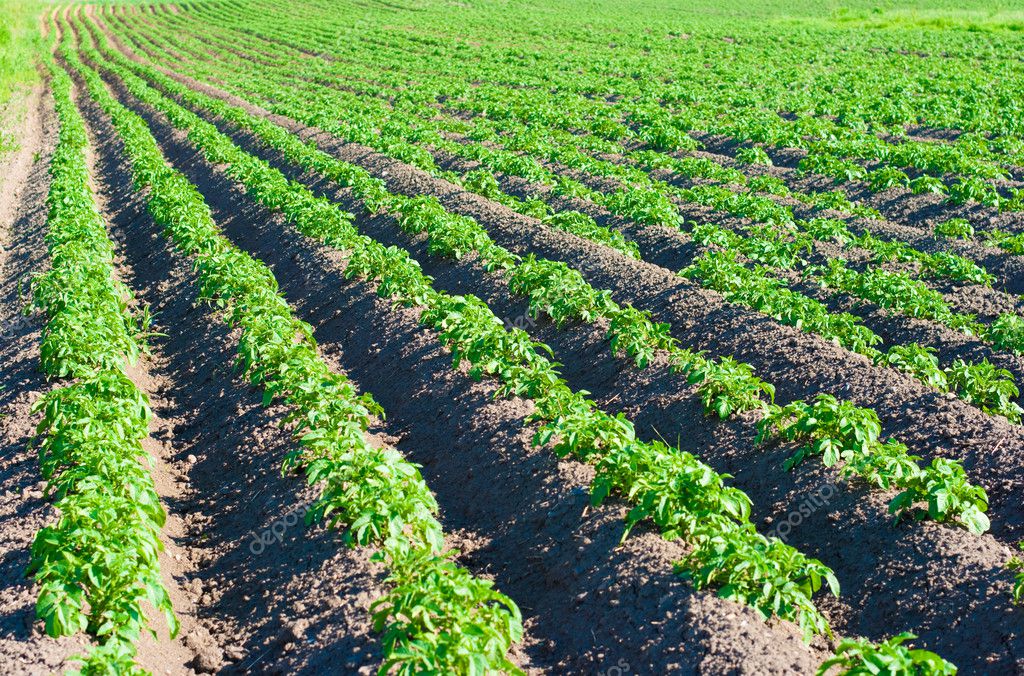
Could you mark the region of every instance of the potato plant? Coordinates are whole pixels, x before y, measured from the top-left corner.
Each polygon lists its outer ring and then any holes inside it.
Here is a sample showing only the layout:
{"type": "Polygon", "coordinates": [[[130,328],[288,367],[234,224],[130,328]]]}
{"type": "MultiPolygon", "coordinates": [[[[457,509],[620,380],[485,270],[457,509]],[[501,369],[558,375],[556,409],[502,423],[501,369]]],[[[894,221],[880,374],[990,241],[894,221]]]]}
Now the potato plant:
{"type": "Polygon", "coordinates": [[[908,453],[906,446],[894,440],[880,440],[881,425],[874,412],[823,394],[811,402],[799,401],[773,408],[758,424],[758,443],[774,437],[789,442],[803,442],[795,454],[786,460],[785,469],[792,469],[809,457],[820,456],[824,465],[829,467],[843,463],[841,470],[844,475],[858,477],[881,489],[897,489],[901,491],[890,503],[890,510],[898,519],[927,517],[938,522],[955,522],[975,533],[987,532],[990,524],[987,516],[988,499],[984,488],[970,484],[962,465],[939,457],[929,465],[920,465],[921,459],[908,453]]]}
{"type": "Polygon", "coordinates": [[[856,639],[847,639],[841,642],[836,652],[836,656],[824,662],[818,670],[818,676],[827,676],[835,667],[843,674],[903,674],[910,675],[955,676],[957,668],[933,652],[921,649],[912,649],[902,645],[918,637],[908,632],[904,632],[878,644],[856,639]]]}

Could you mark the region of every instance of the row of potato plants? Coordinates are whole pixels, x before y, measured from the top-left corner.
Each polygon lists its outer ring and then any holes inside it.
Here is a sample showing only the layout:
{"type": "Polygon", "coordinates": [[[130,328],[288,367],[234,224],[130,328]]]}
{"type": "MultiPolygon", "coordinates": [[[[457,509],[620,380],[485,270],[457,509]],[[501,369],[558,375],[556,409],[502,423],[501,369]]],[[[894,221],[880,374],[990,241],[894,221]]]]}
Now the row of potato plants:
{"type": "MultiPolygon", "coordinates": [[[[807,635],[831,632],[826,621],[810,597],[824,585],[838,594],[838,584],[830,569],[776,539],[766,539],[750,523],[750,499],[691,454],[658,442],[642,442],[626,417],[606,413],[582,392],[572,390],[560,376],[545,350],[520,329],[506,329],[484,302],[473,296],[453,296],[437,290],[406,251],[384,246],[362,235],[336,205],[289,181],[266,163],[242,151],[212,125],[143,83],[113,54],[114,60],[103,63],[139,100],[165,113],[213,163],[228,165],[226,171],[258,201],[282,212],[299,231],[332,247],[348,251],[347,275],[377,283],[378,294],[398,303],[421,308],[421,322],[432,328],[454,357],[454,366],[469,361],[471,377],[493,377],[499,382],[497,396],[532,399],[535,408],[529,419],[536,427],[534,443],[552,446],[555,453],[595,465],[597,472],[591,488],[592,503],[600,505],[612,494],[633,503],[625,531],[650,518],[667,539],[683,538],[693,547],[678,564],[679,572],[700,588],[716,588],[722,596],[750,606],[766,617],[775,616],[797,622],[807,635]]],[[[389,193],[381,181],[352,166],[350,185],[373,213],[403,197],[389,193]]]]}
{"type": "MultiPolygon", "coordinates": [[[[884,241],[865,233],[858,238],[850,237],[844,244],[855,243],[876,253],[883,260],[899,259],[919,262],[925,272],[933,276],[944,276],[954,280],[987,283],[991,277],[972,263],[946,253],[937,256],[922,253],[901,242],[884,241]]],[[[627,158],[634,155],[643,159],[643,165],[662,167],[671,166],[685,176],[692,176],[694,168],[702,178],[717,178],[730,177],[735,185],[743,185],[744,174],[733,169],[726,169],[705,158],[676,158],[648,150],[626,154],[627,158]]],[[[318,75],[309,79],[330,86],[337,86],[338,78],[356,74],[357,92],[361,94],[371,93],[374,97],[387,98],[392,89],[385,84],[366,84],[365,71],[360,79],[354,65],[311,60],[318,75]]],[[[431,81],[417,89],[422,93],[414,95],[405,84],[400,100],[405,114],[412,113],[418,114],[422,123],[437,124],[437,108],[427,104],[437,95],[437,82],[431,81]]],[[[763,214],[788,210],[764,197],[755,195],[743,198],[738,206],[734,204],[740,195],[735,195],[730,198],[735,206],[747,207],[738,212],[734,209],[730,212],[753,217],[759,212],[763,214]]],[[[686,190],[673,190],[675,196],[722,208],[722,190],[715,191],[712,186],[696,186],[686,190]],[[693,199],[701,194],[704,199],[693,199]]],[[[426,132],[420,127],[412,136],[461,156],[466,156],[465,151],[458,151],[465,145],[440,136],[433,130],[426,132]]],[[[786,188],[784,182],[762,175],[751,183],[769,192],[802,198],[809,202],[807,197],[786,188]]],[[[598,139],[599,143],[591,149],[608,153],[624,152],[622,146],[604,139],[598,139]]],[[[449,118],[449,124],[442,128],[465,130],[472,127],[466,120],[449,118]]],[[[578,153],[576,147],[583,140],[579,136],[567,135],[571,153],[578,153]]],[[[481,160],[493,159],[494,149],[487,147],[477,152],[481,160]]],[[[278,57],[282,67],[292,70],[295,62],[294,58],[278,57]]],[[[831,194],[825,194],[821,206],[840,207],[844,205],[834,203],[831,194]]],[[[386,132],[395,133],[393,118],[388,125],[376,125],[386,132]]],[[[490,115],[494,115],[495,107],[493,101],[489,101],[483,112],[490,115]]],[[[239,39],[233,37],[230,50],[237,52],[239,39]]],[[[532,212],[537,210],[536,200],[529,200],[527,206],[532,212]]],[[[375,74],[375,80],[387,80],[389,73],[375,74]]],[[[523,165],[523,157],[511,160],[512,165],[523,165]]],[[[268,58],[266,49],[255,51],[263,58],[268,58]]],[[[493,143],[497,140],[493,131],[489,130],[491,137],[486,139],[493,143]]],[[[511,123],[508,118],[500,120],[504,127],[511,123]]],[[[206,46],[216,50],[218,45],[213,43],[206,46]]],[[[391,78],[400,79],[401,75],[391,74],[391,78]]],[[[543,131],[543,125],[532,124],[532,128],[540,127],[543,131]]],[[[356,107],[363,103],[362,99],[357,99],[356,107]]],[[[352,108],[352,101],[346,101],[347,107],[352,108]]],[[[536,180],[536,170],[533,170],[532,180],[536,180]]],[[[791,213],[784,217],[793,221],[791,213]]],[[[620,174],[626,169],[618,168],[620,174]]],[[[520,131],[526,128],[519,124],[520,131]]],[[[477,136],[476,141],[485,139],[477,136]]],[[[481,129],[477,124],[476,133],[481,129]]],[[[353,87],[346,83],[345,88],[353,87]]]]}
{"type": "MultiPolygon", "coordinates": [[[[558,114],[574,116],[576,120],[595,120],[600,131],[611,138],[622,133],[616,126],[640,118],[636,126],[657,132],[648,134],[677,148],[695,144],[686,132],[692,129],[731,135],[735,138],[808,149],[819,169],[844,180],[865,176],[871,189],[882,190],[901,183],[912,184],[908,175],[896,167],[907,162],[926,174],[912,185],[918,191],[951,192],[951,199],[958,203],[972,200],[1001,205],[1009,209],[1020,208],[1020,194],[1000,195],[985,179],[1002,177],[1006,172],[996,162],[980,158],[987,152],[983,136],[965,137],[955,149],[940,143],[920,143],[904,138],[896,144],[862,133],[860,129],[839,133],[834,121],[826,118],[802,117],[794,123],[773,112],[745,117],[734,97],[726,97],[707,112],[694,105],[694,85],[682,92],[675,86],[638,88],[633,78],[615,74],[601,78],[601,97],[577,87],[583,75],[563,70],[555,88],[539,84],[536,74],[544,72],[544,83],[552,81],[534,58],[523,62],[504,59],[472,61],[467,65],[463,57],[457,70],[441,59],[464,46],[433,45],[426,51],[421,44],[411,48],[418,54],[413,69],[417,74],[443,72],[460,82],[471,75],[475,82],[513,89],[518,97],[542,99],[558,114]],[[846,158],[853,156],[882,162],[882,168],[870,171],[846,158]],[[959,172],[963,178],[948,187],[936,174],[959,172]],[[518,71],[525,81],[509,82],[509,73],[518,71]]],[[[340,50],[336,34],[327,33],[324,49],[333,54],[340,50]]],[[[304,36],[304,42],[311,49],[315,46],[315,30],[304,36]]],[[[698,82],[707,82],[705,72],[698,82]]]]}
{"type": "MultiPolygon", "coordinates": [[[[943,664],[940,658],[924,651],[909,651],[898,645],[901,641],[895,640],[877,647],[865,645],[859,651],[855,651],[848,647],[842,649],[843,653],[847,655],[846,662],[852,669],[871,662],[882,657],[890,657],[897,654],[908,665],[924,664],[927,660],[934,664],[943,664]]],[[[823,665],[823,672],[829,665],[823,665]]]]}
{"type": "MultiPolygon", "coordinates": [[[[813,332],[870,357],[877,363],[896,367],[943,391],[953,391],[985,412],[1003,415],[1013,422],[1020,422],[1021,409],[1014,400],[1019,395],[1012,374],[985,361],[975,364],[958,359],[949,367],[940,370],[930,349],[916,344],[892,346],[888,353],[882,353],[871,346],[881,339],[847,313],[832,314],[819,302],[787,289],[778,288],[779,281],[769,278],[765,270],[741,271],[738,263],[705,254],[687,270],[688,276],[721,293],[730,301],[739,302],[771,315],[782,322],[813,332]],[[757,289],[737,287],[735,283],[748,281],[756,276],[764,279],[757,289]],[[711,274],[693,274],[703,269],[707,273],[710,267],[711,274]]],[[[788,268],[793,266],[809,244],[805,238],[786,239],[770,228],[757,229],[754,235],[746,237],[706,223],[690,232],[703,244],[729,245],[755,260],[788,268]]],[[[577,228],[561,228],[603,244],[621,233],[598,225],[590,217],[578,212],[559,212],[543,217],[545,224],[578,223],[577,228]],[[593,237],[590,233],[603,230],[607,237],[593,237]]],[[[819,238],[830,238],[848,242],[855,239],[842,222],[831,219],[815,219],[810,225],[819,238]]],[[[493,175],[476,170],[461,184],[481,195],[500,199],[493,175]]],[[[623,199],[624,206],[634,218],[643,218],[652,208],[638,214],[635,200],[623,199]]],[[[938,253],[928,261],[950,261],[955,269],[962,260],[938,253]]],[[[998,329],[1018,318],[1007,315],[996,322],[993,328],[998,329]]],[[[433,173],[447,177],[449,172],[439,172],[432,163],[418,162],[433,173]]],[[[669,218],[680,219],[670,203],[660,210],[669,213],[669,218]]],[[[355,140],[374,142],[374,134],[355,135],[355,140]]],[[[336,127],[321,116],[317,123],[334,131],[336,127]]],[[[385,149],[394,154],[401,141],[393,141],[385,149]]],[[[343,127],[345,138],[353,139],[351,127],[343,127]]],[[[300,109],[297,103],[282,111],[286,113],[300,109]]],[[[497,152],[487,146],[478,146],[490,153],[497,152]]],[[[533,175],[546,171],[537,165],[533,175]]],[[[563,178],[558,185],[565,186],[571,180],[563,178]]],[[[412,153],[406,152],[396,156],[409,158],[412,153]]],[[[579,188],[570,188],[577,195],[581,194],[579,188]]],[[[870,239],[872,235],[866,234],[860,240],[870,239]]],[[[601,197],[605,193],[589,191],[601,197]]],[[[516,209],[531,215],[530,210],[516,209]]],[[[729,195],[740,196],[724,190],[729,195]]]]}
{"type": "MultiPolygon", "coordinates": [[[[677,347],[666,325],[657,325],[631,307],[621,308],[612,302],[605,291],[595,291],[574,269],[529,257],[525,262],[495,244],[475,220],[447,213],[434,198],[421,198],[399,198],[399,203],[387,206],[399,214],[399,223],[410,232],[427,232],[435,252],[457,257],[469,251],[476,251],[488,269],[509,271],[512,291],[531,295],[531,310],[543,309],[558,324],[572,318],[589,322],[602,315],[611,320],[612,348],[622,347],[642,368],[656,349],[667,351],[677,367],[692,369],[706,409],[724,418],[733,412],[762,407],[758,391],[774,389],[751,377],[750,366],[730,360],[693,366],[694,353],[677,347]]],[[[945,460],[922,469],[916,456],[909,455],[904,445],[899,472],[891,465],[881,471],[864,464],[849,463],[844,471],[849,475],[860,476],[879,488],[901,487],[905,492],[893,510],[898,513],[927,514],[936,520],[962,523],[974,532],[984,532],[989,526],[983,513],[988,503],[983,489],[970,484],[960,463],[945,460]],[[913,503],[929,505],[927,512],[913,509],[913,503]],[[948,493],[958,497],[947,502],[940,496],[948,493]],[[912,473],[905,471],[911,464],[919,469],[912,473]]],[[[299,141],[281,128],[190,89],[138,65],[135,69],[194,105],[256,133],[265,143],[283,152],[288,159],[348,186],[351,171],[365,172],[299,141]]],[[[302,110],[288,110],[294,117],[314,121],[322,114],[308,106],[302,110]]],[[[877,421],[875,413],[864,409],[865,415],[877,421]]],[[[862,433],[853,429],[851,439],[862,433]]]]}
{"type": "Polygon", "coordinates": [[[32,411],[42,414],[33,444],[38,448],[41,474],[60,517],[37,532],[32,545],[29,569],[39,587],[36,616],[44,622],[46,634],[56,637],[86,632],[96,641],[80,660],[82,674],[137,673],[135,644],[144,631],[151,631],[145,607],[161,613],[173,638],[179,626],[161,576],[158,557],[163,548],[160,532],[166,517],[148,470],[149,459],[142,445],[152,415],[148,399],[125,372],[146,350],[147,313],[132,314],[130,289],[115,278],[113,246],[89,185],[86,126],[75,105],[72,82],[52,57],[53,39],[41,55],[48,71],[59,129],[57,144],[51,160],[46,239],[51,268],[31,281],[32,305],[46,315],[40,350],[41,368],[48,377],[63,381],[36,401],[32,411]]]}
{"type": "MultiPolygon", "coordinates": [[[[593,159],[569,144],[548,157],[568,164],[572,168],[623,179],[631,185],[628,189],[609,195],[587,188],[578,182],[559,177],[553,182],[563,193],[600,200],[613,211],[645,223],[667,225],[679,224],[680,217],[669,201],[645,187],[661,185],[673,194],[703,195],[694,201],[773,225],[784,225],[799,231],[795,236],[801,245],[815,239],[837,241],[848,246],[858,246],[872,251],[880,262],[894,260],[918,263],[925,274],[956,281],[989,284],[992,277],[972,262],[948,253],[925,254],[901,242],[881,240],[867,233],[855,237],[842,222],[832,219],[813,219],[809,222],[793,218],[790,210],[762,196],[740,193],[712,186],[697,186],[685,190],[675,189],[662,182],[652,183],[645,177],[608,162],[593,159]]],[[[1004,314],[990,327],[971,321],[951,319],[951,311],[932,315],[934,319],[992,342],[997,348],[1019,351],[1024,343],[1024,324],[1017,315],[1004,314]]],[[[432,167],[432,162],[416,155],[416,148],[403,140],[390,142],[384,150],[427,169],[432,167]]],[[[550,138],[537,130],[531,132],[526,147],[521,140],[516,149],[527,150],[550,144],[550,138]],[[545,139],[538,142],[538,133],[545,139]]],[[[356,136],[359,141],[380,144],[379,135],[369,127],[356,124],[356,136]]],[[[889,302],[882,305],[913,317],[916,296],[906,303],[889,302]]],[[[913,292],[922,287],[904,273],[891,273],[913,292]]],[[[470,186],[483,182],[493,184],[492,180],[476,171],[470,186]]],[[[347,110],[354,108],[348,96],[333,103],[347,110]]],[[[855,294],[861,287],[850,285],[842,290],[855,294]]],[[[531,180],[536,178],[539,169],[530,166],[531,180]]],[[[280,82],[273,88],[278,91],[287,84],[280,82]]],[[[521,157],[511,165],[524,165],[521,157]]],[[[496,191],[490,187],[485,193],[492,196],[496,191]]],[[[395,126],[393,117],[388,126],[395,126]]]]}
{"type": "MultiPolygon", "coordinates": [[[[375,628],[383,633],[383,671],[483,674],[496,671],[519,672],[506,653],[522,636],[521,614],[514,602],[493,588],[492,582],[476,577],[453,561],[453,552],[446,551],[441,524],[437,520],[438,505],[416,466],[406,461],[396,449],[372,445],[365,434],[374,416],[384,413],[369,394],[360,394],[346,377],[331,370],[318,353],[311,326],[294,317],[269,268],[233,245],[220,233],[201,194],[185,176],[170,167],[143,119],[115,101],[97,73],[83,64],[73,51],[65,50],[65,59],[87,84],[90,95],[109,116],[125,147],[137,189],[146,191],[149,212],[178,250],[194,262],[202,300],[223,313],[223,320],[238,331],[238,368],[250,383],[264,390],[264,403],[279,402],[289,407],[285,419],[298,446],[283,461],[283,471],[302,469],[309,483],[321,489],[307,517],[343,530],[346,544],[377,547],[376,558],[384,562],[389,572],[386,592],[370,606],[375,628]]],[[[264,187],[270,199],[282,197],[273,184],[264,187]]]]}
{"type": "Polygon", "coordinates": [[[954,393],[987,413],[1005,416],[1011,422],[1020,423],[1023,410],[1015,401],[1019,394],[1012,373],[998,368],[986,360],[974,364],[958,358],[950,366],[941,367],[935,349],[915,343],[891,345],[885,352],[876,348],[883,340],[856,317],[848,313],[833,313],[821,302],[787,288],[784,283],[760,266],[748,267],[737,260],[738,254],[747,254],[743,247],[732,247],[727,244],[696,258],[696,262],[679,272],[687,278],[699,279],[704,286],[718,291],[727,301],[738,303],[769,315],[783,323],[821,336],[870,359],[877,365],[889,366],[912,376],[924,383],[941,391],[954,393]]]}

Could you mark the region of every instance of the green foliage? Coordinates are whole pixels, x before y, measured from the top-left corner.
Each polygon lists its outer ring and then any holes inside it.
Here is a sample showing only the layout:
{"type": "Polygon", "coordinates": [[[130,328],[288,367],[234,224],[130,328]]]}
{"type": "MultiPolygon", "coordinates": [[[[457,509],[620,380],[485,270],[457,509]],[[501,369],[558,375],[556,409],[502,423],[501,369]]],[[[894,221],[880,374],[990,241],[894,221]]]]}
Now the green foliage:
{"type": "Polygon", "coordinates": [[[1024,255],[1024,233],[1020,233],[1015,235],[999,230],[994,230],[985,233],[986,243],[996,246],[1013,254],[1020,255],[1024,255]]]}
{"type": "Polygon", "coordinates": [[[774,386],[762,381],[753,374],[753,367],[729,357],[725,357],[716,362],[709,361],[693,369],[689,381],[701,383],[698,388],[705,410],[716,413],[720,418],[725,419],[734,413],[763,408],[766,404],[761,398],[766,395],[770,400],[774,400],[774,386]]]}
{"type": "Polygon", "coordinates": [[[886,353],[877,355],[874,362],[888,365],[910,374],[929,385],[943,391],[948,391],[948,381],[946,372],[940,368],[935,348],[922,346],[916,343],[905,345],[893,345],[886,353]]]}
{"type": "MultiPolygon", "coordinates": [[[[1015,579],[1013,588],[1011,593],[1014,603],[1021,604],[1024,600],[1024,559],[1014,555],[1006,564],[1007,571],[1015,572],[1015,579]]],[[[1021,550],[1024,551],[1024,541],[1017,544],[1021,550]]]]}
{"type": "Polygon", "coordinates": [[[545,314],[560,326],[571,320],[591,323],[600,317],[606,316],[616,308],[609,291],[597,291],[584,280],[581,274],[564,263],[538,259],[531,253],[512,272],[509,279],[509,286],[513,293],[528,296],[530,300],[530,313],[535,317],[545,314]]]}
{"type": "Polygon", "coordinates": [[[909,183],[910,188],[914,194],[945,194],[947,191],[946,185],[939,178],[932,176],[924,175],[914,179],[909,183]]]}
{"type": "Polygon", "coordinates": [[[808,221],[804,224],[804,228],[815,240],[826,241],[833,241],[844,245],[852,243],[856,238],[849,230],[844,222],[838,219],[816,218],[808,221]]]}
{"type": "Polygon", "coordinates": [[[845,313],[832,313],[821,303],[786,288],[780,280],[770,277],[764,269],[749,269],[737,262],[733,251],[719,252],[711,251],[697,259],[695,263],[679,273],[685,277],[699,280],[705,286],[721,293],[727,301],[740,303],[771,316],[782,323],[820,335],[858,353],[874,356],[878,351],[873,347],[882,340],[855,317],[845,313]]]}
{"type": "Polygon", "coordinates": [[[624,216],[641,224],[654,225],[661,225],[674,228],[679,226],[683,220],[676,207],[670,200],[660,193],[652,190],[620,190],[602,197],[600,202],[614,213],[624,216]]]}
{"type": "Polygon", "coordinates": [[[627,239],[621,232],[600,226],[589,216],[577,211],[565,211],[551,214],[542,219],[544,224],[555,229],[574,234],[588,240],[599,243],[614,249],[632,258],[641,259],[640,251],[636,243],[627,239]]]}
{"type": "Polygon", "coordinates": [[[985,532],[990,527],[985,513],[988,503],[984,488],[970,484],[960,463],[937,458],[929,466],[921,466],[917,457],[908,454],[905,446],[892,440],[880,441],[881,425],[875,412],[823,394],[811,402],[797,401],[783,407],[773,406],[759,424],[757,443],[776,437],[788,442],[801,441],[805,442],[784,464],[790,470],[809,457],[820,456],[827,467],[843,463],[842,474],[858,477],[881,489],[895,488],[901,491],[890,504],[890,510],[898,518],[928,518],[941,522],[956,522],[975,533],[985,532]]]}
{"type": "Polygon", "coordinates": [[[923,259],[923,271],[930,276],[944,278],[959,282],[967,282],[990,287],[995,277],[973,262],[956,255],[943,252],[938,252],[923,259]]]}
{"type": "Polygon", "coordinates": [[[836,656],[824,662],[818,669],[818,676],[824,676],[837,666],[842,674],[887,674],[903,676],[955,676],[957,668],[933,652],[920,649],[910,649],[902,645],[906,641],[916,639],[915,635],[905,632],[878,644],[859,639],[843,639],[836,650],[836,656]]]}
{"type": "Polygon", "coordinates": [[[970,202],[976,202],[988,206],[998,207],[1002,200],[995,188],[979,177],[970,177],[962,180],[951,186],[949,190],[949,199],[956,204],[964,204],[970,202]]]}
{"type": "MultiPolygon", "coordinates": [[[[33,0],[5,0],[0,11],[0,110],[6,108],[24,87],[33,83],[39,78],[35,67],[38,53],[41,47],[37,21],[39,14],[42,10],[40,3],[33,0]]],[[[4,152],[0,148],[0,157],[4,152]]]]}
{"type": "Polygon", "coordinates": [[[887,271],[880,268],[873,268],[860,272],[847,267],[843,260],[832,259],[819,278],[821,284],[873,302],[883,308],[891,309],[914,318],[930,319],[967,332],[979,332],[983,330],[971,316],[955,314],[947,305],[941,293],[933,290],[904,273],[887,271]]]}
{"type": "Polygon", "coordinates": [[[969,240],[974,236],[975,232],[974,228],[966,219],[958,218],[953,218],[936,224],[934,229],[937,236],[948,238],[952,238],[969,240]]]}
{"type": "Polygon", "coordinates": [[[760,147],[755,146],[751,147],[745,147],[738,150],[736,154],[737,161],[746,164],[755,164],[759,165],[772,166],[772,162],[766,151],[760,147]]]}
{"type": "Polygon", "coordinates": [[[370,608],[375,630],[382,633],[385,660],[380,667],[381,673],[417,674],[417,672],[483,674],[496,667],[513,674],[522,672],[505,656],[508,646],[522,639],[522,621],[519,609],[507,597],[493,589],[493,583],[473,576],[449,560],[458,552],[448,552],[443,556],[435,556],[423,550],[411,550],[388,561],[392,572],[387,581],[395,586],[387,595],[375,601],[370,608]]]}
{"type": "Polygon", "coordinates": [[[985,337],[992,342],[995,347],[1017,353],[1024,353],[1024,318],[1012,313],[1007,313],[999,316],[985,331],[985,337]]]}
{"type": "Polygon", "coordinates": [[[1011,422],[1020,423],[1023,410],[1014,400],[1019,396],[1019,391],[1015,383],[1013,375],[1008,370],[997,368],[986,360],[975,364],[969,364],[958,358],[947,371],[950,389],[959,393],[967,400],[977,405],[985,411],[1005,416],[1011,422]]]}
{"type": "Polygon", "coordinates": [[[610,320],[608,334],[613,352],[618,353],[622,352],[632,359],[639,368],[644,368],[650,363],[658,351],[674,351],[676,340],[669,335],[671,327],[666,323],[654,323],[649,312],[639,310],[631,306],[609,307],[604,316],[610,320]]]}
{"type": "Polygon", "coordinates": [[[637,136],[655,150],[664,151],[692,150],[697,147],[697,143],[682,130],[667,124],[657,124],[641,127],[637,136]]]}
{"type": "Polygon", "coordinates": [[[894,167],[887,166],[875,170],[868,173],[866,177],[872,190],[878,192],[897,187],[905,187],[909,185],[909,179],[906,173],[894,167]]]}

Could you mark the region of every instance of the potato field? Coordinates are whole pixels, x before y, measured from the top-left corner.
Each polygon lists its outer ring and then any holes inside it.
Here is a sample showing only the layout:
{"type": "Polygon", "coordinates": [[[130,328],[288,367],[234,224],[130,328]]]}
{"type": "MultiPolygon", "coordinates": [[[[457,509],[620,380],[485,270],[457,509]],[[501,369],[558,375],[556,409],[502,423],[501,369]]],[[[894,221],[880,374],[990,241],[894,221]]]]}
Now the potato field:
{"type": "Polygon", "coordinates": [[[5,0],[0,35],[0,669],[3,674],[743,674],[1024,675],[1024,20],[1019,5],[978,0],[677,2],[668,0],[218,0],[74,3],[5,0]]]}

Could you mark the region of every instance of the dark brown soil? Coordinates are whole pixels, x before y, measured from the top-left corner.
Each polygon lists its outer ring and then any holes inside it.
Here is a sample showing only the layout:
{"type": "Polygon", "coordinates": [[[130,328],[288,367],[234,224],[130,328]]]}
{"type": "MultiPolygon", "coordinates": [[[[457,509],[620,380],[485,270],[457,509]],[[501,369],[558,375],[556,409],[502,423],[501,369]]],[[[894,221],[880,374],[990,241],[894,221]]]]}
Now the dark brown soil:
{"type": "MultiPolygon", "coordinates": [[[[935,524],[914,524],[891,529],[880,499],[841,486],[827,508],[817,510],[790,535],[791,542],[823,557],[848,582],[844,602],[829,606],[841,630],[878,637],[907,627],[927,638],[927,645],[949,656],[955,653],[965,669],[991,667],[1012,669],[1021,648],[1013,647],[1020,639],[1009,619],[1002,629],[987,622],[1008,616],[1007,579],[999,568],[1008,551],[990,538],[979,538],[935,524]],[[953,625],[964,626],[964,635],[998,635],[988,647],[968,646],[947,628],[953,625]],[[921,594],[935,587],[937,580],[943,580],[950,602],[919,603],[921,594]],[[966,573],[981,581],[976,589],[965,590],[956,586],[966,573]],[[903,583],[896,589],[877,581],[896,572],[903,583]],[[985,622],[986,627],[966,623],[985,622]]],[[[835,481],[828,471],[804,467],[780,486],[779,465],[788,449],[770,448],[768,453],[750,446],[752,419],[717,425],[703,419],[689,390],[656,369],[642,375],[605,357],[598,330],[578,327],[560,334],[540,323],[537,334],[554,346],[574,384],[588,388],[612,409],[619,406],[636,416],[644,434],[696,440],[695,448],[716,448],[710,463],[737,472],[737,483],[753,496],[766,527],[799,510],[801,503],[835,481]]],[[[441,285],[455,289],[476,288],[496,309],[511,313],[518,307],[468,261],[454,267],[421,259],[441,285]]],[[[416,191],[439,194],[450,200],[469,200],[465,195],[454,195],[455,189],[362,150],[334,142],[335,152],[359,153],[359,162],[400,187],[403,181],[416,181],[416,191]]],[[[270,260],[281,260],[280,246],[268,235],[246,235],[246,245],[255,247],[270,260]]],[[[401,242],[402,236],[380,219],[365,224],[367,231],[385,241],[401,242]]],[[[314,276],[303,266],[281,279],[303,279],[298,291],[305,304],[314,276]]],[[[211,175],[192,168],[194,180],[205,186],[211,175]]],[[[422,253],[422,242],[411,245],[417,257],[422,253]]],[[[244,210],[241,202],[230,202],[230,209],[244,210]]],[[[480,465],[467,464],[475,477],[480,465]]],[[[368,388],[380,398],[385,395],[372,386],[368,388]]],[[[344,190],[334,194],[344,202],[344,190]]],[[[460,475],[454,482],[466,483],[460,475]]]]}
{"type": "Polygon", "coordinates": [[[415,310],[394,310],[374,296],[370,288],[343,280],[338,254],[325,251],[291,234],[279,218],[255,206],[216,170],[197,157],[178,134],[169,130],[159,117],[142,108],[171,158],[205,193],[227,235],[271,264],[298,313],[317,327],[317,338],[327,353],[342,352],[339,358],[356,381],[380,401],[389,413],[386,430],[410,458],[423,464],[428,483],[438,494],[447,530],[460,534],[464,564],[493,575],[499,587],[522,604],[531,638],[524,643],[523,664],[542,671],[599,671],[624,659],[639,671],[732,672],[740,669],[754,673],[808,672],[823,653],[802,644],[792,625],[765,626],[750,610],[691,589],[671,573],[671,562],[685,550],[643,530],[616,550],[626,506],[613,502],[594,512],[586,507],[590,468],[571,462],[560,462],[546,450],[531,448],[530,431],[522,425],[530,404],[522,401],[494,401],[492,383],[475,383],[450,366],[450,356],[438,346],[436,336],[417,325],[415,310]],[[700,620],[699,630],[687,618],[700,620]]]}

